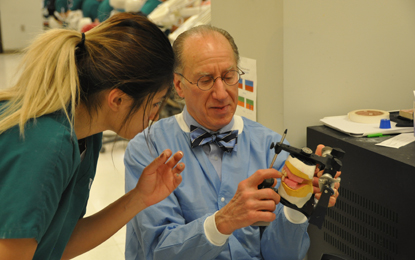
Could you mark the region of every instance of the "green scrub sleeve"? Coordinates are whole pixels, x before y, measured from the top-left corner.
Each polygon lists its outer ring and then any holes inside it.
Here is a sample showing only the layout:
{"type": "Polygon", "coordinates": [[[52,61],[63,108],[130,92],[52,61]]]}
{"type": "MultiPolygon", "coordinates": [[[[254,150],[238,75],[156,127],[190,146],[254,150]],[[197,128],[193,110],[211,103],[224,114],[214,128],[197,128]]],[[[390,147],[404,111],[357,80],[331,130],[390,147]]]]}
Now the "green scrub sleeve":
{"type": "Polygon", "coordinates": [[[72,0],[72,4],[70,5],[70,9],[74,11],[75,10],[80,10],[82,9],[82,5],[84,1],[85,0],[72,0]]]}
{"type": "MultiPolygon", "coordinates": [[[[65,191],[72,176],[75,161],[73,143],[68,134],[64,134],[64,130],[53,135],[48,131],[34,131],[26,130],[25,140],[20,139],[17,127],[16,127],[0,135],[0,167],[1,171],[0,180],[0,238],[35,238],[39,243],[49,226],[59,205],[61,196],[65,191]]],[[[29,128],[34,126],[29,124],[29,128]]]]}
{"type": "Polygon", "coordinates": [[[158,0],[148,0],[143,6],[140,11],[146,15],[149,15],[158,5],[162,3],[162,1],[158,0]]]}
{"type": "Polygon", "coordinates": [[[102,1],[98,8],[98,16],[99,22],[102,22],[109,18],[112,10],[113,10],[113,8],[109,3],[110,0],[106,0],[102,1]]]}
{"type": "Polygon", "coordinates": [[[100,4],[100,2],[96,0],[84,0],[82,6],[83,17],[90,17],[93,22],[97,17],[98,19],[98,8],[100,4]]]}
{"type": "Polygon", "coordinates": [[[68,11],[69,9],[68,0],[56,0],[55,3],[55,10],[59,13],[64,13],[68,11]]]}

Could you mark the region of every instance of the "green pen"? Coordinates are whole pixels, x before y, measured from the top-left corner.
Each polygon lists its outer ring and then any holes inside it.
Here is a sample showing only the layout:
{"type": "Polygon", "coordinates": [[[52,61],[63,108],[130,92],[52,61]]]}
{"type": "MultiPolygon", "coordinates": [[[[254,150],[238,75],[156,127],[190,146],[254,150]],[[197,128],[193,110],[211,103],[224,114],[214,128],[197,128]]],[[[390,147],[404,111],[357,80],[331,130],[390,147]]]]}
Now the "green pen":
{"type": "Polygon", "coordinates": [[[376,133],[374,134],[368,134],[367,136],[368,138],[377,137],[386,137],[390,135],[384,135],[381,133],[376,133]]]}

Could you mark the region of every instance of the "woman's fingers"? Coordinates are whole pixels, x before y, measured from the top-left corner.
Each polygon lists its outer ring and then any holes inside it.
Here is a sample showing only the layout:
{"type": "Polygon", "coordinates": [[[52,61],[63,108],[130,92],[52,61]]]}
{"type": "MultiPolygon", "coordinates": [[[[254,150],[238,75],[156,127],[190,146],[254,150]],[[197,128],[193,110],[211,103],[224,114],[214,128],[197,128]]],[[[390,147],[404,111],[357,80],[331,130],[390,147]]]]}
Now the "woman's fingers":
{"type": "Polygon", "coordinates": [[[145,168],[148,173],[152,173],[156,172],[158,168],[162,165],[166,163],[167,159],[171,156],[172,152],[168,149],[166,150],[164,150],[160,155],[160,156],[155,159],[145,168]]]}
{"type": "Polygon", "coordinates": [[[173,168],[183,157],[183,153],[180,151],[176,152],[167,162],[166,165],[171,168],[173,168]]]}
{"type": "Polygon", "coordinates": [[[168,168],[173,169],[174,173],[178,173],[182,172],[184,168],[184,164],[182,163],[177,166],[181,165],[179,166],[181,167],[175,167],[178,162],[182,159],[183,155],[182,151],[176,152],[172,157],[172,153],[171,150],[167,149],[160,154],[160,156],[153,160],[146,168],[146,169],[149,173],[153,173],[157,171],[158,170],[160,166],[164,165],[168,168]]]}

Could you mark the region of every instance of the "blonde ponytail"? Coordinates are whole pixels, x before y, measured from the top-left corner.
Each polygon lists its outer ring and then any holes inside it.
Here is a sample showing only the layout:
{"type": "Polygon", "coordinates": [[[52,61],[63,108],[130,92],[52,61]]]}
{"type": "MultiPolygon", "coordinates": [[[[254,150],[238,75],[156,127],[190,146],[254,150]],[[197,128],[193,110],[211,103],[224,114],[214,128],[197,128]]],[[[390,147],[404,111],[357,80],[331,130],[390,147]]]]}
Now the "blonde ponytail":
{"type": "Polygon", "coordinates": [[[24,128],[27,121],[59,110],[63,110],[73,129],[75,105],[79,102],[78,75],[75,59],[75,50],[76,46],[81,40],[81,33],[74,31],[62,29],[52,29],[38,36],[30,46],[25,51],[24,57],[19,67],[21,75],[16,84],[10,88],[0,91],[0,101],[9,101],[4,104],[0,112],[0,134],[14,126],[19,125],[20,133],[24,137],[24,128]]]}
{"type": "Polygon", "coordinates": [[[80,32],[63,29],[54,29],[41,34],[27,49],[20,68],[21,76],[17,82],[12,88],[0,91],[0,101],[6,101],[0,108],[0,134],[14,126],[18,125],[22,136],[24,136],[25,125],[28,120],[32,119],[61,110],[65,113],[73,132],[75,108],[80,104],[84,105],[91,118],[96,115],[104,101],[102,92],[117,88],[132,97],[134,101],[129,111],[123,120],[123,125],[130,121],[132,115],[142,107],[146,108],[155,94],[165,89],[169,91],[173,77],[174,54],[171,45],[167,37],[157,26],[142,15],[123,12],[112,16],[86,33],[84,41],[80,32]]]}

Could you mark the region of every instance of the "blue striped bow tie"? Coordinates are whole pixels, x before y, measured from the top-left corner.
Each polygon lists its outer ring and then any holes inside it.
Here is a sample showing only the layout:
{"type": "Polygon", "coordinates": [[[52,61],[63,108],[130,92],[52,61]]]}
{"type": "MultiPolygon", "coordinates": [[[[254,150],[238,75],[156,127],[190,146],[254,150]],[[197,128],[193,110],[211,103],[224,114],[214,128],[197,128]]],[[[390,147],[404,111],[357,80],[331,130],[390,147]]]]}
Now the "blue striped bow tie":
{"type": "Polygon", "coordinates": [[[230,152],[234,149],[236,150],[238,130],[235,130],[222,133],[215,134],[211,134],[205,131],[204,129],[191,125],[190,128],[191,147],[193,148],[199,146],[209,143],[215,142],[222,150],[230,152]]]}

